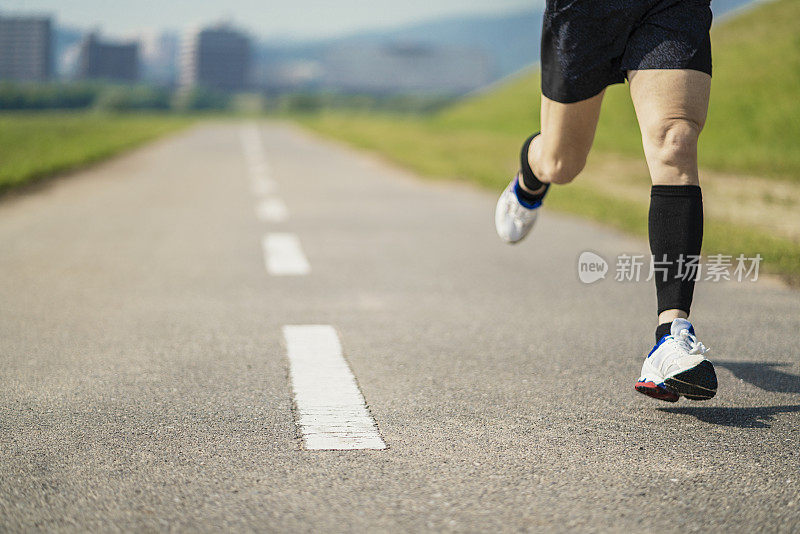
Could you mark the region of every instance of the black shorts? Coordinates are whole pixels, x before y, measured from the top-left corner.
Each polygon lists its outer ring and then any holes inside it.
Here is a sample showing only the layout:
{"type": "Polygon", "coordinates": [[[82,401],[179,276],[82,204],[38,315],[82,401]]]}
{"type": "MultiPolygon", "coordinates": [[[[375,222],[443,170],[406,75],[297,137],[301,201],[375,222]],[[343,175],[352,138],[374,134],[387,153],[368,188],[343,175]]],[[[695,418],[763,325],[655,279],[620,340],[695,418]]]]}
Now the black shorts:
{"type": "Polygon", "coordinates": [[[688,69],[701,71],[711,75],[711,49],[709,33],[712,17],[709,0],[547,0],[543,25],[541,55],[542,91],[547,98],[563,103],[571,103],[587,99],[598,94],[610,84],[623,83],[629,70],[662,69],[688,69]]]}

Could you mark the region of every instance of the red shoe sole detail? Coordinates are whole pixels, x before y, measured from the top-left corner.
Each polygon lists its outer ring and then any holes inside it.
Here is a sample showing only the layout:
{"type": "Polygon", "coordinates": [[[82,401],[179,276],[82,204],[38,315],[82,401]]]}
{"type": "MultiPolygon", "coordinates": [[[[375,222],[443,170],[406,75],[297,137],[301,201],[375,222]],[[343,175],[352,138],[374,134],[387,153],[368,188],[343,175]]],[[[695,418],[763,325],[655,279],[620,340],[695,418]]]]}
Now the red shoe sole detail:
{"type": "Polygon", "coordinates": [[[668,402],[677,402],[679,399],[679,395],[659,386],[652,382],[638,382],[635,386],[636,391],[643,394],[656,399],[668,402]]]}

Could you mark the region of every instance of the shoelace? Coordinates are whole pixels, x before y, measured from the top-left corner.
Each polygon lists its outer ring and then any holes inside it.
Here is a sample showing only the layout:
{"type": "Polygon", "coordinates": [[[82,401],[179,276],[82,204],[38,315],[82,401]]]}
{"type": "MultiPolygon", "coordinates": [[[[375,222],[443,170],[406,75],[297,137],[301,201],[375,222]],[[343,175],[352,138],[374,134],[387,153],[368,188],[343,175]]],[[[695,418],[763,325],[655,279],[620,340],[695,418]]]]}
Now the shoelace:
{"type": "Polygon", "coordinates": [[[705,355],[710,349],[704,346],[695,336],[690,333],[688,329],[682,329],[679,333],[678,337],[679,341],[689,348],[689,354],[705,355]]]}

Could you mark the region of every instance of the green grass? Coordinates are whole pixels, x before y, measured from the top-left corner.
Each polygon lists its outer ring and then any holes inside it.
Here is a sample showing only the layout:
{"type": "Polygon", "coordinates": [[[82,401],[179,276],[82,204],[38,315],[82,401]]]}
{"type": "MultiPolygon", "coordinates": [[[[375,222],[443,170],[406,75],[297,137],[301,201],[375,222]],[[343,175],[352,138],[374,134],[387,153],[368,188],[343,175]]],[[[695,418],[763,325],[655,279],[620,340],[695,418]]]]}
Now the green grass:
{"type": "MultiPolygon", "coordinates": [[[[800,182],[800,33],[795,30],[800,14],[800,1],[780,0],[762,6],[714,30],[715,74],[709,121],[701,140],[701,165],[707,168],[800,182]]],[[[516,152],[523,137],[538,128],[539,74],[532,73],[510,82],[486,94],[470,98],[432,116],[422,117],[327,112],[298,119],[309,128],[364,149],[376,151],[393,161],[432,178],[466,180],[498,191],[506,185],[507,177],[517,169],[516,152]]],[[[708,253],[764,255],[766,269],[783,274],[793,281],[800,280],[800,243],[771,235],[768,231],[736,225],[723,221],[707,220],[704,250],[708,253]]],[[[567,188],[555,188],[548,200],[548,206],[607,224],[640,236],[646,234],[646,198],[640,203],[614,197],[594,185],[579,180],[567,188]]],[[[599,126],[595,151],[642,158],[641,139],[627,88],[618,84],[608,91],[599,126]]]]}
{"type": "Polygon", "coordinates": [[[129,114],[117,115],[90,113],[45,112],[41,113],[8,113],[0,113],[0,194],[12,188],[95,162],[187,125],[191,119],[178,116],[129,114]]]}

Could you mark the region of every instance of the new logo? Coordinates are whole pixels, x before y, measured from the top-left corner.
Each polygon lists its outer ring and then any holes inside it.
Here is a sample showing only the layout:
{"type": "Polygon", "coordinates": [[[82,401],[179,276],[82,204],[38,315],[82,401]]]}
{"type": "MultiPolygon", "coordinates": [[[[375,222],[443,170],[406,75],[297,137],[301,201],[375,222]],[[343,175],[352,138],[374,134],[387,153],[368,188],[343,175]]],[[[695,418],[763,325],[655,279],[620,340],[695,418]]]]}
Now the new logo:
{"type": "Polygon", "coordinates": [[[585,284],[591,284],[605,278],[609,269],[609,265],[604,258],[590,251],[585,251],[580,256],[578,260],[578,271],[579,279],[585,284]]]}

